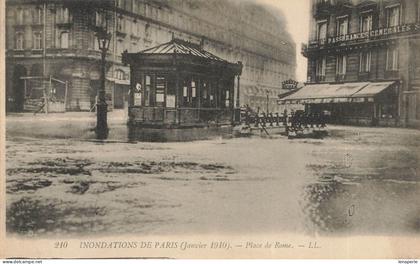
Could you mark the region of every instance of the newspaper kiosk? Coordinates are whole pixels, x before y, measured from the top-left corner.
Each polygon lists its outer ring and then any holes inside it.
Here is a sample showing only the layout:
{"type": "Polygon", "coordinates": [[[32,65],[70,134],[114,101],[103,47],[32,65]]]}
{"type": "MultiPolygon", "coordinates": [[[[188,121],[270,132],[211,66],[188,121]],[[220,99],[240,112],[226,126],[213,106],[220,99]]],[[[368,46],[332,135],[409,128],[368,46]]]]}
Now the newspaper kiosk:
{"type": "Polygon", "coordinates": [[[158,129],[162,132],[167,132],[173,129],[181,129],[231,127],[235,120],[235,104],[239,110],[239,79],[242,69],[242,62],[230,63],[204,50],[200,45],[178,39],[172,39],[171,41],[138,53],[123,53],[123,62],[130,65],[131,71],[131,83],[129,103],[129,127],[137,131],[145,132],[145,128],[158,129]],[[235,88],[235,76],[237,79],[235,88]]]}

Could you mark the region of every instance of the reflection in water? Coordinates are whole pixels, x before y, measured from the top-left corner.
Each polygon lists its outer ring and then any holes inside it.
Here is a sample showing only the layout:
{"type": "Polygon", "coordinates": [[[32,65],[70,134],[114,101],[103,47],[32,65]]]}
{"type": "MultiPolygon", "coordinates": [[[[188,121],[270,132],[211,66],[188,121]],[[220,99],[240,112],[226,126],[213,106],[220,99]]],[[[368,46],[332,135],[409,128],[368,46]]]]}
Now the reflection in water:
{"type": "Polygon", "coordinates": [[[363,234],[402,234],[400,233],[412,234],[420,232],[420,205],[418,202],[420,196],[419,183],[413,182],[378,180],[364,180],[357,183],[342,182],[335,180],[329,181],[321,181],[307,185],[303,189],[301,208],[306,219],[306,228],[309,233],[338,234],[342,233],[363,234]]]}
{"type": "Polygon", "coordinates": [[[231,135],[232,131],[232,126],[220,127],[210,127],[176,128],[168,128],[164,129],[160,128],[144,128],[136,126],[128,125],[128,138],[130,142],[138,142],[136,141],[145,142],[180,142],[198,140],[209,139],[224,136],[231,135]]]}
{"type": "MultiPolygon", "coordinates": [[[[419,169],[420,153],[409,148],[401,147],[401,142],[394,142],[392,148],[379,149],[379,144],[369,149],[365,143],[363,147],[354,145],[345,149],[345,152],[332,152],[330,147],[324,152],[319,151],[314,153],[330,163],[307,164],[307,173],[312,181],[302,187],[301,200],[300,204],[305,220],[306,229],[310,233],[337,234],[343,233],[362,234],[411,234],[420,232],[420,178],[419,169]]],[[[417,144],[413,140],[413,145],[417,144]]]]}
{"type": "Polygon", "coordinates": [[[303,202],[302,209],[307,221],[306,227],[310,233],[322,232],[343,231],[349,230],[350,226],[350,222],[346,214],[345,205],[351,204],[351,197],[349,187],[351,187],[329,178],[316,183],[310,184],[304,187],[303,194],[303,202]]]}

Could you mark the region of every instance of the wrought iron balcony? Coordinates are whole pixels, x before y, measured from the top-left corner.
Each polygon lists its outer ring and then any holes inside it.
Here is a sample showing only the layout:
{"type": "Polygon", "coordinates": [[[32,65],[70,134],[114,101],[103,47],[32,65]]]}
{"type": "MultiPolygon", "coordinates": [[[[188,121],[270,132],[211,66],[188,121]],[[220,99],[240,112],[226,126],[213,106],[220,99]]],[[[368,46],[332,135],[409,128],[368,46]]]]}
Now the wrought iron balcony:
{"type": "Polygon", "coordinates": [[[321,49],[327,44],[327,38],[322,38],[324,39],[315,40],[311,40],[307,43],[309,44],[303,43],[302,42],[301,53],[305,56],[311,51],[321,49]]]}
{"type": "Polygon", "coordinates": [[[318,53],[323,50],[339,52],[348,50],[352,47],[361,46],[377,46],[381,42],[395,42],[396,37],[405,37],[420,36],[420,23],[413,23],[411,24],[404,24],[392,27],[374,29],[370,31],[349,33],[349,34],[337,36],[330,36],[325,39],[313,40],[310,41],[306,44],[302,44],[301,53],[306,57],[312,54],[318,53]]]}
{"type": "Polygon", "coordinates": [[[345,81],[346,75],[347,74],[336,74],[336,79],[335,77],[336,81],[337,82],[341,82],[345,81]]]}
{"type": "Polygon", "coordinates": [[[329,16],[329,15],[332,11],[334,7],[331,0],[327,1],[323,0],[320,0],[316,1],[314,9],[314,16],[318,18],[320,17],[324,17],[329,16]]]}
{"type": "Polygon", "coordinates": [[[324,75],[318,75],[315,77],[315,81],[318,83],[325,82],[326,80],[326,76],[324,75]]]}
{"type": "Polygon", "coordinates": [[[327,17],[332,13],[337,13],[338,9],[340,12],[353,8],[353,3],[349,0],[317,0],[315,4],[314,11],[314,16],[317,18],[323,17],[327,17]]]}

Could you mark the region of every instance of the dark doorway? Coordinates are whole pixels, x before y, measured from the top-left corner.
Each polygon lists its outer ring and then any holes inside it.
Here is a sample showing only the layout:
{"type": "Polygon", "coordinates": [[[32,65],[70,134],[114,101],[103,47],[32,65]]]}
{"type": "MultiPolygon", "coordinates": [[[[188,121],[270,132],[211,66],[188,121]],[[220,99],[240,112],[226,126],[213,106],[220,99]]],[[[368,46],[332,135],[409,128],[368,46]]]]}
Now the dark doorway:
{"type": "Polygon", "coordinates": [[[25,67],[22,65],[16,65],[14,69],[13,76],[13,83],[14,103],[14,110],[18,112],[22,112],[24,108],[25,94],[25,81],[20,77],[23,77],[27,75],[27,71],[25,67]]]}

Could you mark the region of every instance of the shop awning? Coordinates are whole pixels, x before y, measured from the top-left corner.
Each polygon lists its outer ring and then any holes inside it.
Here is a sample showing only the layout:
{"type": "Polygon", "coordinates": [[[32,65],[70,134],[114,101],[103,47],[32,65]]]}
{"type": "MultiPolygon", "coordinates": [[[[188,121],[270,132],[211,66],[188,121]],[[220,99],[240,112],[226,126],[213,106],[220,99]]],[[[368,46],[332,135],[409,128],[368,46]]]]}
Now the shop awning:
{"type": "Polygon", "coordinates": [[[380,93],[389,87],[393,86],[396,82],[392,82],[362,82],[352,83],[330,84],[310,84],[305,86],[296,92],[286,97],[279,100],[280,103],[285,104],[311,104],[334,103],[359,102],[373,102],[373,97],[380,93]]]}
{"type": "Polygon", "coordinates": [[[354,94],[352,97],[373,97],[380,93],[386,89],[392,86],[397,83],[394,81],[390,81],[392,82],[386,82],[370,83],[365,87],[361,90],[354,94]]]}

